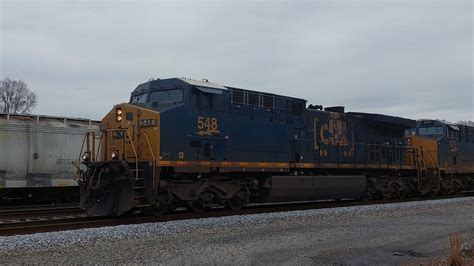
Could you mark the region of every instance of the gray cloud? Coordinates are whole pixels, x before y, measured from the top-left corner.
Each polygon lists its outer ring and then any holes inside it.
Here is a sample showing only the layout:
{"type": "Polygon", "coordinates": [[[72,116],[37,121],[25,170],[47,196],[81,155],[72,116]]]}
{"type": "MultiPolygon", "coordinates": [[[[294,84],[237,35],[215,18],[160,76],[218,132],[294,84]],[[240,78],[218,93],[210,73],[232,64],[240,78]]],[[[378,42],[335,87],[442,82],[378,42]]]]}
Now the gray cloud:
{"type": "Polygon", "coordinates": [[[443,118],[453,121],[474,119],[472,1],[350,1],[291,2],[138,2],[83,2],[39,1],[29,2],[1,1],[1,77],[23,78],[40,95],[36,113],[99,118],[115,104],[128,100],[129,92],[138,84],[151,78],[183,76],[208,79],[223,84],[305,98],[311,103],[329,105],[345,105],[348,111],[376,112],[413,118],[443,118]]]}

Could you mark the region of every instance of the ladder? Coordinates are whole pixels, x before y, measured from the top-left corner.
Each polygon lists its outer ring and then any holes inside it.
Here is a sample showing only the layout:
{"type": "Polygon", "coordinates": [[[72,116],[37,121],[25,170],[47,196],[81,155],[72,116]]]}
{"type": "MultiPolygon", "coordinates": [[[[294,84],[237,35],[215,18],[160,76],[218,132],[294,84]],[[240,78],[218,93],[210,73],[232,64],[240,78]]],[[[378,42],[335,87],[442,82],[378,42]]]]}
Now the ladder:
{"type": "Polygon", "coordinates": [[[422,191],[426,192],[433,191],[439,191],[441,184],[440,170],[438,165],[436,161],[433,161],[428,152],[424,152],[422,155],[418,149],[414,149],[414,157],[417,173],[418,187],[418,191],[422,191]],[[425,154],[429,154],[431,164],[430,163],[428,168],[425,156],[425,154]]]}
{"type": "Polygon", "coordinates": [[[151,206],[148,201],[147,198],[146,187],[144,182],[143,173],[143,169],[137,168],[134,167],[136,163],[133,163],[129,165],[131,166],[130,171],[133,175],[132,174],[133,178],[134,200],[134,206],[137,207],[147,207],[151,206]]]}
{"type": "Polygon", "coordinates": [[[417,173],[417,177],[418,191],[423,191],[425,186],[424,187],[424,182],[426,171],[425,165],[420,153],[418,149],[415,148],[413,151],[415,165],[417,173]]]}
{"type": "Polygon", "coordinates": [[[441,174],[439,166],[437,159],[433,158],[433,157],[430,151],[426,151],[425,150],[424,155],[426,155],[424,159],[429,161],[430,165],[429,172],[431,181],[432,189],[435,191],[439,191],[441,188],[441,174]]]}

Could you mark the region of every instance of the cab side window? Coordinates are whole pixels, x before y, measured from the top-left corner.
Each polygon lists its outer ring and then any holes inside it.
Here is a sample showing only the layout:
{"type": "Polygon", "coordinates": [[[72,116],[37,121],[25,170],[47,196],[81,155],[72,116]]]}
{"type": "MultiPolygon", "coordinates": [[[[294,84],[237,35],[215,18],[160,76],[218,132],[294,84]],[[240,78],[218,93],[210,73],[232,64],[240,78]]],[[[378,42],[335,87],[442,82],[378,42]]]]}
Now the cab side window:
{"type": "Polygon", "coordinates": [[[198,105],[200,110],[205,110],[209,111],[209,110],[222,112],[225,108],[224,95],[220,94],[200,93],[199,93],[197,99],[198,97],[198,105]]]}
{"type": "Polygon", "coordinates": [[[199,109],[204,110],[210,110],[211,108],[211,94],[205,93],[199,93],[198,97],[199,109]]]}

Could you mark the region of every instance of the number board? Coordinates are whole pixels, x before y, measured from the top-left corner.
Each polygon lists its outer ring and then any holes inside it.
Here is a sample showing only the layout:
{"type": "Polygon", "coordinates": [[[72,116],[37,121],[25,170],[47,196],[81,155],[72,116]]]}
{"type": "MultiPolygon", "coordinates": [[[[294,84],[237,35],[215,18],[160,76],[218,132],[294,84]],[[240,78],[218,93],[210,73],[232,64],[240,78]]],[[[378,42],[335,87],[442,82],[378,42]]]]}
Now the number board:
{"type": "Polygon", "coordinates": [[[207,135],[208,136],[216,135],[220,134],[217,118],[213,117],[201,117],[201,116],[197,118],[197,127],[198,131],[196,131],[196,134],[203,136],[207,135]]]}
{"type": "Polygon", "coordinates": [[[156,120],[154,119],[142,119],[144,120],[139,120],[139,127],[152,127],[156,126],[156,120]]]}

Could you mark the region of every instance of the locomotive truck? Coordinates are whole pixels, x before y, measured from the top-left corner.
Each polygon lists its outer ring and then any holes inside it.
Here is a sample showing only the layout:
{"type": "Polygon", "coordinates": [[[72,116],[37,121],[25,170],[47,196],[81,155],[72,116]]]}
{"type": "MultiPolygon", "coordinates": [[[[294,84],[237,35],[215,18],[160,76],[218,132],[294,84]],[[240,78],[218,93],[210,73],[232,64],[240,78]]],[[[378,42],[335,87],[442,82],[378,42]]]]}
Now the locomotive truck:
{"type": "Polygon", "coordinates": [[[457,193],[472,186],[474,131],[473,127],[462,127],[464,138],[459,137],[461,127],[434,121],[420,121],[379,114],[347,112],[340,106],[326,108],[316,105],[310,105],[303,99],[221,85],[204,80],[172,78],[152,80],[141,84],[132,92],[129,103],[117,104],[102,120],[99,134],[90,131],[86,136],[88,144],[82,157],[86,169],[80,172],[81,207],[90,215],[120,215],[139,209],[156,215],[181,207],[186,207],[199,212],[223,205],[236,211],[249,203],[316,200],[321,199],[400,198],[418,195],[457,193]],[[99,142],[98,149],[93,148],[95,139],[99,142]],[[431,126],[438,128],[433,132],[431,126]]]}

